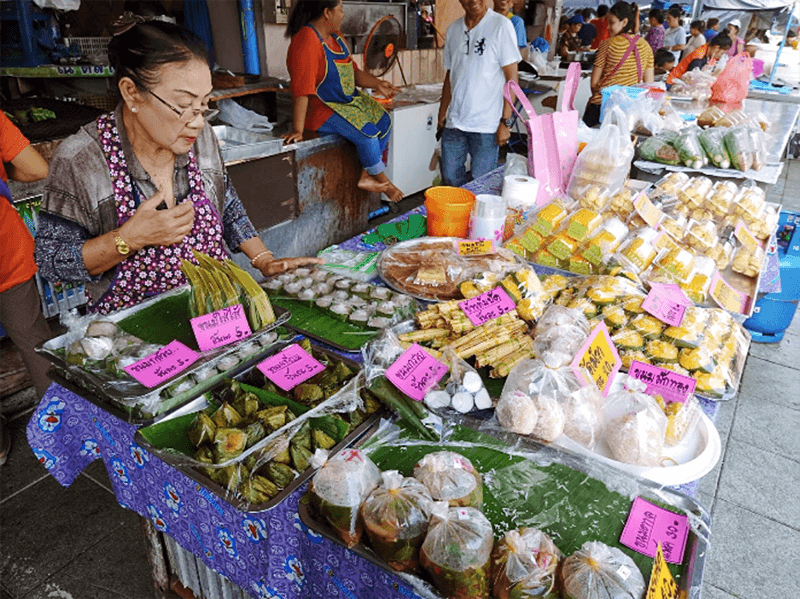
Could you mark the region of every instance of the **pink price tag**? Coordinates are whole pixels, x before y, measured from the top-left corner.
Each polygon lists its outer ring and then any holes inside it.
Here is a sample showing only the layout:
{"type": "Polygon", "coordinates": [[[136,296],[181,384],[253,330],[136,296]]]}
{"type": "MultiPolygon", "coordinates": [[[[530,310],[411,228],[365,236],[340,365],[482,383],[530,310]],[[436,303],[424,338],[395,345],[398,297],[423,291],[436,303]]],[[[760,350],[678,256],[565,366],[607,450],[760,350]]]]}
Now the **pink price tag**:
{"type": "Polygon", "coordinates": [[[386,376],[401,392],[418,401],[422,401],[427,391],[441,379],[447,371],[448,367],[434,358],[415,342],[386,370],[386,376]]]}
{"type": "Polygon", "coordinates": [[[296,343],[259,363],[257,367],[267,378],[283,390],[287,391],[304,382],[316,374],[325,370],[325,366],[296,343]]]}
{"type": "Polygon", "coordinates": [[[681,564],[689,531],[688,517],[684,514],[677,514],[653,504],[637,496],[633,502],[629,516],[627,520],[620,539],[620,543],[642,554],[652,558],[656,556],[658,543],[661,542],[664,558],[668,563],[681,564]]]}
{"type": "Polygon", "coordinates": [[[634,360],[631,364],[628,375],[646,384],[646,393],[651,396],[660,395],[666,403],[680,402],[684,403],[693,395],[696,385],[696,379],[656,366],[647,364],[634,360]]]}
{"type": "Polygon", "coordinates": [[[241,303],[230,307],[221,309],[211,313],[193,318],[190,320],[200,351],[206,351],[242,340],[253,335],[241,303]]]}
{"type": "Polygon", "coordinates": [[[155,352],[124,368],[126,372],[146,387],[150,388],[155,387],[185,370],[199,359],[199,355],[179,341],[175,340],[155,352]]]}
{"type": "Polygon", "coordinates": [[[687,306],[692,305],[692,303],[685,295],[678,285],[670,284],[661,284],[653,283],[650,291],[642,304],[642,308],[660,320],[672,326],[679,326],[682,322],[685,310],[687,306]]]}
{"type": "Polygon", "coordinates": [[[474,326],[479,326],[515,309],[516,305],[506,292],[500,286],[470,299],[459,302],[459,306],[474,326]]]}

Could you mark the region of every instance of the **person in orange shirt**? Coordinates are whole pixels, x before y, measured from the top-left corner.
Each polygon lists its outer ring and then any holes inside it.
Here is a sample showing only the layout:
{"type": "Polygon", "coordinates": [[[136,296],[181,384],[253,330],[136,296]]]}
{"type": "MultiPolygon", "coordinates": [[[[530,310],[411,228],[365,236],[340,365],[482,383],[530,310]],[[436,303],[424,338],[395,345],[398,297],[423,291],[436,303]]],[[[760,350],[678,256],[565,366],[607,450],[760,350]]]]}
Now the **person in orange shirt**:
{"type": "MultiPolygon", "coordinates": [[[[40,298],[34,279],[37,268],[33,258],[34,241],[27,227],[11,202],[11,194],[6,182],[9,176],[16,181],[29,182],[45,178],[48,173],[48,164],[10,120],[0,110],[0,199],[0,238],[3,242],[3,248],[0,252],[0,322],[20,352],[39,396],[43,395],[50,383],[47,373],[49,362],[34,352],[34,348],[39,342],[49,339],[52,335],[42,312],[40,298]],[[8,162],[8,173],[4,164],[8,162]]],[[[0,417],[0,466],[6,461],[10,445],[10,437],[4,423],[0,417]]]]}
{"type": "Polygon", "coordinates": [[[681,60],[679,64],[672,69],[667,76],[666,81],[667,85],[672,85],[676,79],[680,79],[686,72],[696,69],[702,69],[709,63],[713,65],[731,48],[732,41],[725,32],[723,32],[714,37],[710,42],[698,48],[681,60]]]}
{"type": "Polygon", "coordinates": [[[609,9],[608,5],[599,5],[597,8],[597,18],[592,20],[591,24],[595,26],[596,31],[596,35],[589,49],[595,50],[599,48],[601,42],[610,38],[607,16],[609,9]]]}

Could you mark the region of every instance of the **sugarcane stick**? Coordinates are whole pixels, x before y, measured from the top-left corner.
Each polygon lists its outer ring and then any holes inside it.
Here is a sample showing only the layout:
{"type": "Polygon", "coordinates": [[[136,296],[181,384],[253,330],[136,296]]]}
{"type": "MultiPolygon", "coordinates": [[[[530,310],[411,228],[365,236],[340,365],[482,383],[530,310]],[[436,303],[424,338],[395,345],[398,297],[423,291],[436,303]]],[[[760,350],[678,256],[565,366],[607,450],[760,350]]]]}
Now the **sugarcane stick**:
{"type": "Polygon", "coordinates": [[[426,329],[411,331],[407,333],[400,334],[398,337],[401,341],[420,342],[430,341],[439,337],[446,337],[450,335],[450,330],[445,328],[446,329],[435,328],[437,329],[426,329]]]}
{"type": "Polygon", "coordinates": [[[526,350],[513,353],[506,356],[495,368],[490,371],[490,378],[505,378],[515,366],[522,361],[531,357],[533,357],[533,350],[526,350]]]}
{"type": "Polygon", "coordinates": [[[533,341],[531,337],[525,335],[521,337],[515,337],[492,348],[483,353],[476,356],[476,362],[481,366],[493,365],[505,356],[521,348],[532,347],[533,341]]]}
{"type": "Polygon", "coordinates": [[[456,354],[463,359],[465,359],[482,352],[499,344],[511,338],[511,334],[506,331],[501,329],[501,332],[494,336],[475,345],[456,351],[456,354]]]}

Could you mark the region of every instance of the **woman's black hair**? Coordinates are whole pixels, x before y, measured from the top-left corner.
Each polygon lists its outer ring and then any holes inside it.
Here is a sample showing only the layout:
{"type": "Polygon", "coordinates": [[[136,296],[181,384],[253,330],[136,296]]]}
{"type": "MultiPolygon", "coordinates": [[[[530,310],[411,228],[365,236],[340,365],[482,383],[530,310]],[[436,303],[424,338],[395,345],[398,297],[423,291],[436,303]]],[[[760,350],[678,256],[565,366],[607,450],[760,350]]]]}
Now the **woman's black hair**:
{"type": "Polygon", "coordinates": [[[680,7],[676,5],[672,5],[669,9],[666,14],[678,19],[679,25],[681,27],[683,23],[682,19],[683,13],[680,7]]]}
{"type": "Polygon", "coordinates": [[[712,38],[709,43],[710,46],[717,46],[724,50],[730,49],[733,44],[731,39],[726,32],[721,32],[712,38]]]}
{"type": "Polygon", "coordinates": [[[627,33],[634,31],[634,25],[635,14],[631,4],[627,2],[621,1],[616,3],[609,9],[609,13],[613,14],[618,20],[622,21],[623,19],[627,19],[627,23],[622,32],[627,33]]]}
{"type": "Polygon", "coordinates": [[[326,9],[332,10],[340,4],[341,0],[297,0],[293,5],[289,16],[285,34],[287,38],[291,38],[296,34],[305,26],[322,15],[326,9]]]}
{"type": "Polygon", "coordinates": [[[703,20],[695,20],[690,23],[690,29],[695,29],[701,32],[702,33],[704,33],[705,29],[705,24],[703,20]]]}
{"type": "Polygon", "coordinates": [[[665,18],[664,13],[661,9],[653,8],[648,13],[648,18],[655,19],[658,23],[663,25],[665,18]]]}
{"type": "Polygon", "coordinates": [[[713,28],[713,27],[719,23],[719,19],[717,18],[712,17],[707,20],[706,27],[709,29],[713,28]]]}
{"type": "Polygon", "coordinates": [[[600,4],[597,8],[597,14],[598,18],[602,18],[603,17],[607,14],[609,10],[608,6],[604,4],[600,4]]]}
{"type": "Polygon", "coordinates": [[[159,81],[159,68],[165,65],[177,63],[182,65],[196,59],[208,64],[208,52],[204,43],[198,36],[179,26],[165,21],[154,20],[136,24],[111,39],[108,46],[109,61],[115,70],[115,80],[117,85],[123,77],[128,77],[142,90],[156,85],[159,81]]]}

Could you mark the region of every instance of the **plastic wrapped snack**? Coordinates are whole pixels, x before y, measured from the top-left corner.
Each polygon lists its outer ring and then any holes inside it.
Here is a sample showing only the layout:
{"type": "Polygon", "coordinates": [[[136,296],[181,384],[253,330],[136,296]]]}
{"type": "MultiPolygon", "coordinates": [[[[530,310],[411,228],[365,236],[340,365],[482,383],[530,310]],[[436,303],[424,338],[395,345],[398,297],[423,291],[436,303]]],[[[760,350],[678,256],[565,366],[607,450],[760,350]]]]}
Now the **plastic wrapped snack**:
{"type": "Polygon", "coordinates": [[[624,187],[617,192],[610,200],[609,208],[622,220],[626,221],[634,211],[634,207],[633,202],[636,196],[636,192],[632,189],[628,187],[624,187]]]}
{"type": "Polygon", "coordinates": [[[581,208],[596,212],[601,212],[608,202],[610,195],[607,188],[597,185],[587,185],[582,188],[577,190],[577,198],[581,208]]]}
{"type": "Polygon", "coordinates": [[[427,407],[434,411],[446,408],[451,408],[461,413],[467,413],[474,410],[487,409],[492,406],[491,398],[480,376],[475,369],[457,355],[449,345],[444,351],[440,360],[449,366],[449,376],[447,380],[443,379],[426,393],[424,400],[427,407]]]}
{"type": "Polygon", "coordinates": [[[581,255],[592,264],[595,266],[599,266],[608,260],[613,252],[617,249],[628,234],[629,230],[627,226],[617,217],[611,217],[603,223],[599,231],[586,242],[585,247],[581,255]]]}
{"type": "Polygon", "coordinates": [[[397,471],[385,471],[383,475],[383,483],[371,492],[361,505],[360,511],[365,531],[372,547],[378,555],[394,569],[398,571],[412,571],[417,569],[419,549],[427,533],[433,501],[425,485],[413,477],[404,477],[397,471]]]}
{"type": "Polygon", "coordinates": [[[568,212],[564,206],[558,201],[554,201],[543,207],[536,215],[535,220],[532,226],[534,230],[544,237],[548,236],[553,232],[558,229],[562,221],[566,219],[568,212]]]}
{"type": "Polygon", "coordinates": [[[760,247],[752,248],[743,245],[739,247],[734,256],[731,265],[733,271],[749,277],[756,277],[761,270],[765,256],[764,250],[760,247]]]}
{"type": "Polygon", "coordinates": [[[638,150],[640,158],[644,160],[666,164],[677,165],[681,163],[681,159],[679,153],[674,146],[659,136],[655,136],[639,141],[638,150]]]}
{"type": "Polygon", "coordinates": [[[709,127],[713,127],[715,123],[724,117],[725,115],[724,111],[717,106],[711,106],[705,110],[698,116],[697,123],[699,126],[704,128],[709,127]]]}
{"type": "Polygon", "coordinates": [[[532,397],[527,393],[517,390],[503,392],[497,404],[495,411],[496,416],[502,428],[521,435],[532,435],[538,421],[538,410],[532,397]]]}
{"type": "Polygon", "coordinates": [[[738,126],[729,128],[724,137],[724,143],[729,155],[732,167],[740,171],[746,171],[753,167],[753,158],[754,160],[752,143],[747,126],[738,126]]]}
{"type": "Polygon", "coordinates": [[[639,466],[660,467],[668,422],[667,417],[652,397],[641,392],[645,385],[627,376],[627,386],[631,388],[612,393],[607,399],[605,409],[606,431],[606,441],[615,459],[622,462],[639,466]]]}
{"type": "Polygon", "coordinates": [[[565,418],[564,434],[575,442],[579,443],[590,450],[594,449],[602,433],[603,427],[603,405],[605,401],[598,388],[593,384],[574,391],[568,395],[559,396],[559,402],[564,412],[565,418]]]}
{"type": "Polygon", "coordinates": [[[714,260],[706,256],[696,256],[693,269],[686,282],[681,287],[689,298],[696,303],[705,303],[710,286],[712,278],[717,268],[714,260]]]}
{"type": "Polygon", "coordinates": [[[753,170],[759,170],[765,166],[766,164],[768,153],[765,134],[761,127],[757,124],[751,123],[748,128],[748,132],[750,136],[751,143],[753,150],[753,170]]]}
{"type": "Polygon", "coordinates": [[[668,423],[665,436],[665,445],[669,447],[678,445],[693,429],[697,424],[700,419],[700,414],[701,410],[697,398],[692,394],[685,402],[675,401],[666,404],[660,396],[656,396],[656,400],[668,419],[668,423]]]}
{"type": "Polygon", "coordinates": [[[491,584],[490,574],[493,543],[493,533],[491,524],[484,514],[477,509],[469,507],[450,508],[446,502],[435,502],[433,508],[428,532],[420,550],[420,564],[428,573],[439,591],[449,599],[484,599],[489,597],[491,584]]]}
{"type": "Polygon", "coordinates": [[[666,175],[655,184],[656,189],[668,194],[673,193],[677,193],[678,190],[690,180],[689,176],[683,172],[673,172],[666,175]]]}
{"type": "Polygon", "coordinates": [[[568,236],[577,241],[583,241],[593,234],[596,229],[600,226],[603,220],[599,213],[593,210],[585,208],[582,208],[573,214],[569,221],[566,232],[568,236]]]}
{"type": "Polygon", "coordinates": [[[492,551],[492,596],[496,599],[525,599],[537,597],[555,598],[559,595],[555,589],[557,567],[563,555],[549,536],[539,529],[523,527],[518,530],[508,531],[501,540],[496,543],[492,551]]]}
{"type": "Polygon", "coordinates": [[[311,460],[312,465],[319,468],[312,480],[309,491],[312,508],[326,520],[349,548],[359,542],[363,531],[363,524],[360,517],[359,508],[362,502],[380,482],[380,472],[376,465],[361,451],[352,449],[343,450],[326,461],[327,452],[318,448],[311,460]]]}
{"type": "Polygon", "coordinates": [[[701,207],[713,186],[712,181],[707,177],[695,177],[690,182],[680,189],[678,196],[682,203],[687,204],[693,209],[701,207]]]}
{"type": "Polygon", "coordinates": [[[562,574],[564,586],[564,595],[570,599],[643,599],[646,589],[645,580],[633,560],[619,549],[595,541],[584,543],[580,550],[571,555],[564,560],[562,574]]]}
{"type": "Polygon", "coordinates": [[[653,242],[659,233],[649,227],[640,231],[634,236],[627,239],[620,247],[615,256],[619,262],[634,273],[638,274],[646,270],[650,266],[657,255],[657,251],[653,245],[653,242]]]}
{"type": "Polygon", "coordinates": [[[721,182],[714,185],[711,192],[706,201],[706,205],[711,211],[717,219],[723,218],[732,210],[738,189],[734,183],[729,186],[721,182]]]}
{"type": "Polygon", "coordinates": [[[705,163],[707,159],[698,138],[699,129],[692,127],[688,127],[679,133],[673,144],[678,153],[680,160],[685,166],[697,169],[701,168],[705,163]]]}
{"type": "Polygon", "coordinates": [[[569,365],[578,349],[583,345],[591,331],[585,316],[578,310],[556,305],[552,305],[547,309],[537,325],[537,333],[534,339],[534,354],[550,367],[554,368],[569,365]]]}
{"type": "Polygon", "coordinates": [[[730,168],[730,160],[723,140],[725,132],[723,129],[711,128],[702,132],[698,135],[699,141],[710,161],[714,166],[725,169],[730,168]]]}
{"type": "Polygon", "coordinates": [[[483,484],[481,475],[473,466],[469,459],[455,452],[441,451],[429,454],[424,457],[415,465],[413,473],[415,478],[421,481],[427,488],[435,501],[447,501],[452,507],[464,507],[468,506],[480,509],[483,501],[483,484]]]}

